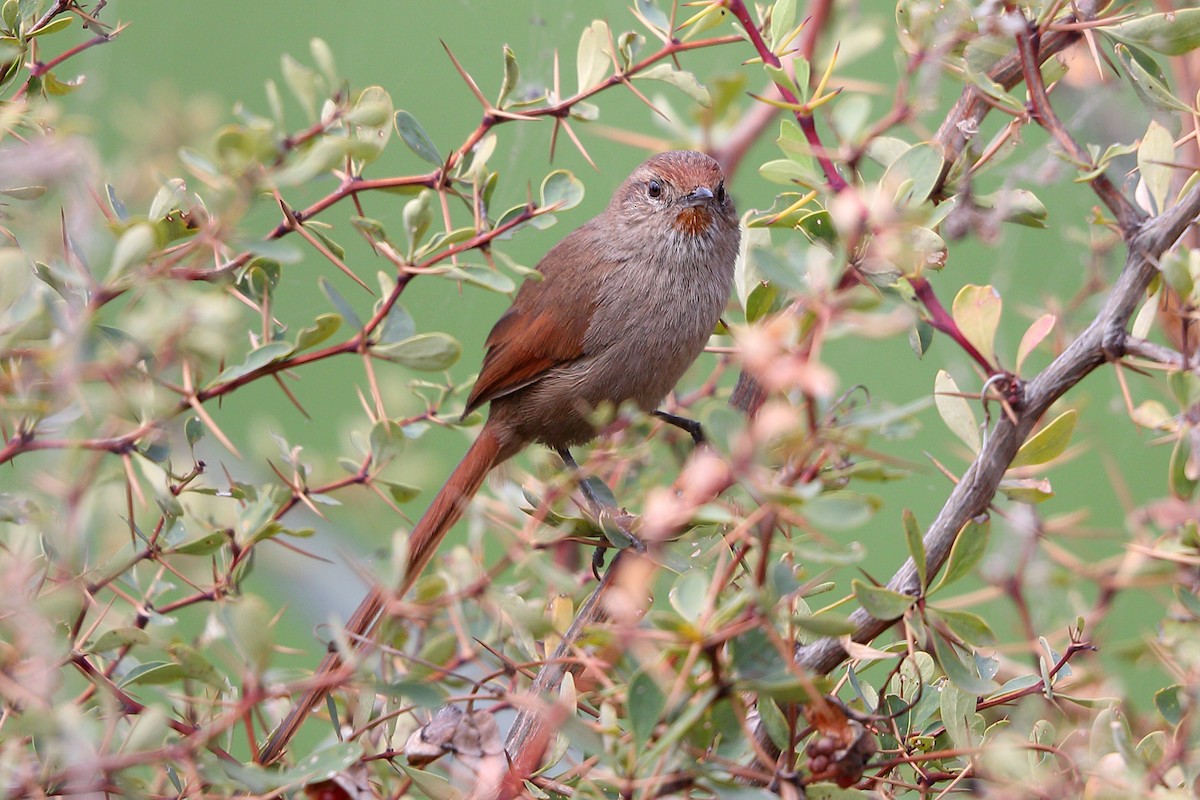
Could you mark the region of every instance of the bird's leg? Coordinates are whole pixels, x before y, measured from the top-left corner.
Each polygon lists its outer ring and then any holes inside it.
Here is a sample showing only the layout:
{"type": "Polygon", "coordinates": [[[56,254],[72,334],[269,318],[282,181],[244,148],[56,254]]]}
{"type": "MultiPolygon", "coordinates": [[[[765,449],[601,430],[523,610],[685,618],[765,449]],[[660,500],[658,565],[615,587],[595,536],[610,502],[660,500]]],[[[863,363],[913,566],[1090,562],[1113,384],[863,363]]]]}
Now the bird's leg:
{"type": "MultiPolygon", "coordinates": [[[[604,526],[602,514],[607,510],[609,518],[623,537],[627,539],[631,548],[638,552],[644,552],[646,545],[628,527],[623,519],[626,515],[616,506],[611,494],[606,491],[602,497],[592,479],[585,475],[566,447],[556,447],[555,450],[567,467],[574,473],[590,511],[599,523],[604,526]]],[[[592,574],[599,580],[599,574],[604,564],[604,547],[597,547],[592,558],[592,574]]]]}
{"type": "Polygon", "coordinates": [[[702,426],[699,421],[669,413],[661,410],[653,410],[650,414],[673,426],[681,429],[688,433],[697,447],[706,443],[702,426]]]}

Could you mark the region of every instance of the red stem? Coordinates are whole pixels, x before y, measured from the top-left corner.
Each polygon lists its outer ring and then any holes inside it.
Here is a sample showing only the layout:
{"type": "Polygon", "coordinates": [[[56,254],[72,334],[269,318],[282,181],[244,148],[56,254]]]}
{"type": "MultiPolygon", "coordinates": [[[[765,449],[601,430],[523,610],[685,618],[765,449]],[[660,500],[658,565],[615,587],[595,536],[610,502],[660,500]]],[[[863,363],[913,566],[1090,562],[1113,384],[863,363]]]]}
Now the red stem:
{"type": "Polygon", "coordinates": [[[917,296],[929,315],[929,322],[937,330],[951,337],[985,372],[989,377],[1002,372],[988,361],[964,336],[952,317],[941,304],[927,280],[922,276],[908,278],[917,296]]]}
{"type": "MultiPolygon", "coordinates": [[[[811,147],[814,155],[824,172],[829,189],[834,193],[838,193],[849,187],[838,171],[822,143],[818,134],[813,115],[794,110],[793,114],[811,147]]],[[[766,64],[781,68],[782,63],[766,44],[745,5],[743,0],[725,0],[725,6],[738,20],[747,33],[758,54],[766,64]]],[[[774,80],[776,88],[785,102],[795,105],[801,105],[801,101],[787,84],[774,80]]]]}

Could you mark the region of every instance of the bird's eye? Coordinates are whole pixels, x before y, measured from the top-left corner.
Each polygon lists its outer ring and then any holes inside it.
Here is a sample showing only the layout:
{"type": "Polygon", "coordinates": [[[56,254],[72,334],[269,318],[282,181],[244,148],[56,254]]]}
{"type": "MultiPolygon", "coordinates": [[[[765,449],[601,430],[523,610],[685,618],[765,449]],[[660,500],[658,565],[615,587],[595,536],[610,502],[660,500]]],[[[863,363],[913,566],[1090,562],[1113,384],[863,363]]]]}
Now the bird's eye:
{"type": "Polygon", "coordinates": [[[658,198],[662,195],[663,189],[661,183],[657,180],[650,180],[647,186],[648,195],[652,198],[658,198]]]}
{"type": "Polygon", "coordinates": [[[726,199],[726,192],[723,180],[718,185],[715,195],[715,199],[716,199],[718,203],[724,203],[726,199]]]}

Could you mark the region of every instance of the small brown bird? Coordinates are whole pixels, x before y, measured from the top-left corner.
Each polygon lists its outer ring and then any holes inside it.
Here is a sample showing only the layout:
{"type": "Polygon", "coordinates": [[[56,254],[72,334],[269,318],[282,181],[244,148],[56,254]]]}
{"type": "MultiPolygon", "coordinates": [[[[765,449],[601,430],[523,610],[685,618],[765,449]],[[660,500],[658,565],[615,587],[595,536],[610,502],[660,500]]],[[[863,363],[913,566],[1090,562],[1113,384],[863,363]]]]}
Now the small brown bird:
{"type": "MultiPolygon", "coordinates": [[[[409,561],[396,594],[403,595],[413,584],[490,470],[534,441],[555,449],[572,465],[567,448],[595,437],[594,412],[630,401],[699,437],[699,425],[655,409],[701,352],[716,324],[730,292],[740,235],[738,219],[717,161],[697,151],[673,151],[655,155],[637,168],[619,188],[605,211],[565,237],[536,265],[544,278],[525,282],[488,337],[481,371],[467,402],[466,413],[490,402],[488,422],[409,536],[409,561]]],[[[262,764],[276,760],[310,709],[328,690],[319,680],[339,665],[339,657],[331,652],[318,668],[315,685],[277,728],[258,756],[262,764]]],[[[368,634],[383,607],[384,593],[374,588],[345,626],[351,641],[368,634]]]]}

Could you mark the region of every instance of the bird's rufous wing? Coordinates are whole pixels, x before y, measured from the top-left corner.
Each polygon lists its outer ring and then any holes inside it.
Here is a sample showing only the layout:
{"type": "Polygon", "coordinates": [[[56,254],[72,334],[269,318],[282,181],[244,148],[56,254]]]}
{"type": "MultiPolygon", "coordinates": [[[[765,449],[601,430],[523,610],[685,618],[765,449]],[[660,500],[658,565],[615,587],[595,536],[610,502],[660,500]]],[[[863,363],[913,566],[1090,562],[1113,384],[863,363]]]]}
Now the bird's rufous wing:
{"type": "Polygon", "coordinates": [[[554,367],[577,359],[584,354],[584,341],[596,304],[602,278],[614,266],[600,261],[594,249],[587,248],[580,229],[552,249],[538,266],[545,276],[540,280],[529,279],[523,284],[512,305],[496,323],[485,342],[486,352],[480,373],[468,399],[464,416],[486,403],[529,385],[554,367]],[[570,303],[562,300],[564,291],[571,293],[570,303]],[[590,302],[581,302],[581,298],[591,298],[590,302]]]}

